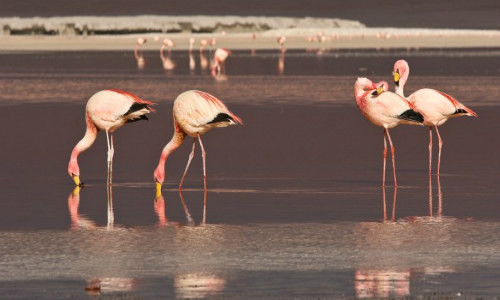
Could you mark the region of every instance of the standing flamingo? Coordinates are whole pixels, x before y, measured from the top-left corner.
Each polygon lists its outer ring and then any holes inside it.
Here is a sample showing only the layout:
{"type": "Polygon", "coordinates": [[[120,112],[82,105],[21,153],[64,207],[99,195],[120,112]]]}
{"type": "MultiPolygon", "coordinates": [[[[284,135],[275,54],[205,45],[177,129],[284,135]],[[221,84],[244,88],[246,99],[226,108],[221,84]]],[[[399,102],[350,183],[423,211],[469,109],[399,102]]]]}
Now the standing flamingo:
{"type": "Polygon", "coordinates": [[[367,78],[358,78],[354,86],[354,94],[357,106],[365,117],[373,124],[384,128],[384,145],[383,184],[385,187],[385,176],[387,149],[386,136],[389,141],[391,149],[393,167],[394,185],[397,186],[395,166],[395,150],[388,129],[393,128],[400,124],[405,124],[420,125],[424,122],[422,114],[413,110],[409,102],[405,99],[393,93],[385,91],[387,83],[383,82],[376,85],[367,78]]]}
{"type": "Polygon", "coordinates": [[[174,103],[173,111],[174,127],[174,134],[170,142],[164,148],[160,157],[159,163],[154,173],[157,191],[160,190],[165,178],[165,163],[169,155],[177,149],[182,143],[187,135],[192,136],[194,140],[191,153],[184,173],[179,186],[179,190],[181,190],[183,182],[192,159],[194,155],[196,140],[199,139],[199,143],[202,150],[203,163],[204,185],[205,192],[207,187],[206,180],[206,155],[201,138],[202,134],[213,128],[231,126],[229,125],[243,124],[242,120],[227,109],[223,102],[211,95],[201,91],[191,90],[183,93],[178,96],[174,103]]]}
{"type": "Polygon", "coordinates": [[[281,48],[281,52],[285,52],[286,50],[284,46],[286,39],[286,37],[285,36],[282,36],[278,37],[277,41],[279,44],[281,48]]]}
{"type": "Polygon", "coordinates": [[[204,47],[207,46],[208,42],[206,39],[202,39],[201,41],[200,39],[200,54],[202,54],[203,50],[204,47]]]}
{"type": "Polygon", "coordinates": [[[138,50],[141,46],[147,42],[147,40],[148,39],[144,38],[141,37],[137,39],[135,50],[135,54],[137,57],[138,50]]]}
{"type": "MultiPolygon", "coordinates": [[[[108,174],[112,175],[112,161],[114,152],[113,139],[112,133],[126,123],[142,120],[147,120],[146,114],[154,111],[151,107],[154,103],[140,99],[139,97],[131,93],[119,90],[114,89],[110,90],[104,90],[95,94],[88,100],[86,108],[86,123],[87,127],[85,135],[77,144],[72,151],[68,167],[68,172],[77,186],[82,185],[79,178],[80,174],[79,166],[77,160],[79,154],[91,147],[95,140],[99,131],[102,130],[106,132],[108,151],[108,174]]],[[[108,184],[111,184],[111,176],[109,176],[109,180],[108,184]]]]}
{"type": "Polygon", "coordinates": [[[175,48],[175,43],[170,39],[169,38],[165,38],[163,41],[163,44],[160,51],[162,57],[163,55],[164,48],[166,48],[168,49],[168,53],[169,55],[171,54],[171,50],[174,46],[175,48]]]}
{"type": "Polygon", "coordinates": [[[232,52],[224,48],[217,48],[214,54],[214,57],[215,63],[212,68],[212,75],[216,75],[220,73],[221,73],[221,67],[223,71],[224,69],[225,71],[225,61],[230,54],[232,54],[232,52]]]}
{"type": "Polygon", "coordinates": [[[190,38],[189,41],[189,52],[190,56],[192,54],[192,50],[194,46],[195,40],[194,38],[190,38]]]}
{"type": "MultiPolygon", "coordinates": [[[[432,127],[435,127],[439,142],[439,148],[437,174],[440,175],[440,168],[442,145],[443,143],[438,130],[438,126],[444,124],[449,118],[461,116],[472,116],[477,117],[476,113],[449,95],[433,89],[425,88],[417,91],[410,95],[407,99],[419,111],[425,115],[424,125],[429,127],[429,135],[430,139],[429,148],[429,174],[431,174],[432,166],[432,127]]],[[[395,93],[404,98],[404,86],[409,76],[409,64],[404,60],[398,60],[394,65],[393,74],[396,87],[395,93]]]]}

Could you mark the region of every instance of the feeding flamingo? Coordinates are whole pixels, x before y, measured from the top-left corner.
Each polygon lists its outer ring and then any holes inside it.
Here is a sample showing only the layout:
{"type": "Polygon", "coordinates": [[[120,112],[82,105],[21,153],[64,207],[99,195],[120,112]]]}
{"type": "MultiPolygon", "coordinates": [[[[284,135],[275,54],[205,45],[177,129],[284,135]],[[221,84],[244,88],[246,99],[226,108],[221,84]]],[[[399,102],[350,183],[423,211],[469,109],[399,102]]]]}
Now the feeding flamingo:
{"type": "Polygon", "coordinates": [[[212,68],[212,75],[216,75],[220,73],[221,73],[221,67],[223,71],[224,69],[225,71],[225,61],[230,54],[232,54],[232,52],[224,48],[217,48],[214,54],[214,58],[215,62],[214,66],[212,68]]]}
{"type": "Polygon", "coordinates": [[[135,50],[135,54],[137,57],[138,50],[141,46],[147,42],[147,40],[148,39],[144,38],[141,37],[137,39],[135,50]]]}
{"type": "MultiPolygon", "coordinates": [[[[429,148],[429,174],[431,174],[432,166],[432,128],[435,127],[439,142],[439,148],[437,174],[440,175],[440,168],[442,145],[443,143],[438,130],[438,126],[443,125],[450,117],[467,116],[472,116],[477,117],[476,113],[449,95],[433,89],[425,88],[417,91],[412,94],[406,99],[415,106],[418,111],[422,112],[425,116],[424,125],[429,127],[429,135],[430,139],[429,148]]],[[[395,93],[404,98],[404,86],[409,76],[409,64],[404,60],[398,60],[394,65],[393,74],[396,87],[395,93]]]]}
{"type": "MultiPolygon", "coordinates": [[[[83,185],[80,181],[80,172],[77,160],[80,153],[91,147],[95,140],[99,131],[102,130],[106,132],[108,151],[108,174],[112,175],[112,161],[114,153],[113,138],[113,132],[125,124],[141,120],[147,120],[146,114],[154,111],[151,107],[154,103],[140,99],[139,97],[131,93],[119,90],[114,89],[110,90],[104,90],[95,94],[88,100],[86,108],[86,132],[83,138],[77,143],[72,152],[68,167],[68,172],[77,186],[83,185]]],[[[111,180],[107,183],[112,184],[111,180]]]]}
{"type": "Polygon", "coordinates": [[[200,39],[200,54],[202,54],[203,50],[204,47],[207,46],[208,42],[206,39],[202,39],[201,41],[200,39]]]}
{"type": "Polygon", "coordinates": [[[175,47],[175,43],[170,39],[169,38],[165,38],[163,41],[163,44],[160,51],[162,57],[163,55],[164,48],[167,48],[168,50],[168,54],[170,54],[173,47],[175,47]]]}
{"type": "Polygon", "coordinates": [[[222,101],[211,95],[201,91],[191,90],[183,93],[178,96],[174,103],[173,111],[174,127],[174,134],[170,142],[164,148],[160,157],[159,163],[154,173],[157,191],[160,190],[165,178],[165,163],[169,155],[177,149],[182,143],[187,135],[194,138],[192,149],[188,162],[179,186],[179,190],[181,190],[183,182],[192,159],[194,155],[196,140],[198,139],[202,151],[204,180],[204,188],[206,192],[206,155],[201,138],[202,134],[213,128],[231,126],[229,125],[243,124],[241,119],[228,110],[222,101]]]}
{"type": "Polygon", "coordinates": [[[384,150],[383,179],[383,186],[385,186],[385,176],[387,149],[386,137],[390,143],[393,165],[394,185],[397,186],[395,166],[395,159],[394,155],[395,151],[388,129],[401,124],[422,125],[423,117],[420,113],[415,111],[407,100],[393,93],[386,91],[389,85],[385,82],[381,82],[376,85],[367,78],[358,78],[354,86],[354,92],[356,103],[358,107],[366,118],[375,125],[379,126],[384,128],[384,150]]]}
{"type": "Polygon", "coordinates": [[[281,48],[281,52],[285,52],[286,50],[284,46],[286,39],[286,37],[285,36],[282,36],[278,37],[277,41],[279,44],[281,48]]]}

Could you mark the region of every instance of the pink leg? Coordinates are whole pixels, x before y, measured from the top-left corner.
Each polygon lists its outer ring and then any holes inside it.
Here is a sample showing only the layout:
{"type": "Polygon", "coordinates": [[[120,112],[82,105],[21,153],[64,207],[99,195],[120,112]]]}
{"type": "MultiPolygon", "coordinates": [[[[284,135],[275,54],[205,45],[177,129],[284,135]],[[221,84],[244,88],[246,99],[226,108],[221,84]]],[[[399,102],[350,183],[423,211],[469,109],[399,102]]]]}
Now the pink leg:
{"type": "Polygon", "coordinates": [[[388,129],[385,129],[386,134],[389,141],[389,142],[391,149],[392,158],[393,166],[394,184],[395,188],[397,185],[396,173],[395,162],[395,149],[392,143],[392,142],[388,129]]]}
{"type": "Polygon", "coordinates": [[[201,138],[201,137],[198,133],[198,137],[200,145],[202,150],[203,164],[204,182],[204,190],[206,193],[207,189],[206,170],[206,153],[203,146],[201,138]]]}
{"type": "Polygon", "coordinates": [[[392,217],[392,221],[395,221],[396,207],[397,191],[397,187],[395,184],[394,188],[394,192],[393,205],[392,217]]]}
{"type": "Polygon", "coordinates": [[[194,156],[195,147],[196,143],[196,138],[194,138],[192,149],[192,151],[189,156],[188,162],[186,166],[185,171],[181,180],[181,182],[179,186],[179,192],[182,188],[182,186],[186,175],[191,162],[194,156]]]}
{"type": "Polygon", "coordinates": [[[438,162],[437,175],[441,174],[440,173],[440,168],[441,156],[442,146],[443,142],[440,136],[437,126],[435,126],[436,132],[438,136],[439,142],[439,147],[438,158],[438,162]]]}
{"type": "Polygon", "coordinates": [[[432,138],[432,128],[430,125],[429,130],[430,141],[429,146],[429,175],[431,175],[432,171],[431,172],[432,168],[432,145],[433,147],[432,138]]]}
{"type": "Polygon", "coordinates": [[[386,197],[385,186],[384,186],[382,191],[383,195],[383,220],[386,221],[387,221],[387,214],[386,201],[386,197]]]}
{"type": "Polygon", "coordinates": [[[383,185],[381,186],[385,187],[385,181],[386,165],[387,147],[386,137],[385,133],[385,129],[384,131],[384,143],[383,160],[383,185]]]}

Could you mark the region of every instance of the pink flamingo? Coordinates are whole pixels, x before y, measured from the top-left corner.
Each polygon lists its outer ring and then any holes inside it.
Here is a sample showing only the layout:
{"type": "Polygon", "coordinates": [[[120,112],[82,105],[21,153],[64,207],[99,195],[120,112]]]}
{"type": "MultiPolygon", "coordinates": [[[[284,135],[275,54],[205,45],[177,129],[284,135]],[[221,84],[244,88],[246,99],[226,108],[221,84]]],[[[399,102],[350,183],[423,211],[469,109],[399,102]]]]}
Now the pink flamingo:
{"type": "Polygon", "coordinates": [[[200,54],[203,52],[203,48],[207,46],[208,42],[206,39],[202,39],[201,41],[200,39],[200,54]]]}
{"type": "MultiPolygon", "coordinates": [[[[131,93],[113,89],[111,90],[104,90],[95,94],[88,100],[86,108],[86,132],[83,138],[77,144],[72,151],[68,167],[68,172],[77,186],[81,186],[79,166],[77,160],[79,154],[91,147],[95,140],[99,131],[102,130],[106,132],[108,151],[108,173],[111,179],[113,154],[114,154],[113,137],[112,133],[126,123],[142,120],[147,120],[146,114],[154,111],[151,107],[154,103],[140,99],[139,97],[131,93]]],[[[110,179],[108,184],[112,184],[110,179]]]]}
{"type": "Polygon", "coordinates": [[[210,40],[209,44],[211,48],[210,50],[213,51],[213,47],[215,47],[216,43],[216,38],[214,37],[210,40]]]}
{"type": "MultiPolygon", "coordinates": [[[[431,174],[432,156],[432,127],[435,127],[439,142],[439,148],[437,174],[440,175],[440,167],[442,146],[443,142],[438,131],[438,127],[446,122],[449,118],[461,116],[472,116],[477,117],[476,113],[461,103],[451,96],[442,92],[433,89],[425,88],[417,91],[410,95],[407,99],[416,109],[424,114],[425,118],[424,125],[429,127],[429,135],[430,139],[429,148],[429,174],[431,174]]],[[[398,60],[394,65],[393,74],[396,87],[395,93],[404,98],[404,86],[409,76],[409,64],[404,60],[398,60]]]]}
{"type": "Polygon", "coordinates": [[[225,69],[225,61],[230,54],[232,54],[232,52],[224,48],[217,48],[214,54],[214,58],[215,62],[214,66],[212,68],[212,75],[216,75],[220,73],[221,71],[221,67],[224,71],[225,69]]]}
{"type": "Polygon", "coordinates": [[[163,41],[163,44],[160,51],[162,57],[163,55],[164,48],[168,48],[168,53],[170,56],[171,52],[171,50],[174,46],[175,48],[175,43],[170,39],[169,38],[165,38],[163,41]]]}
{"type": "Polygon", "coordinates": [[[407,100],[391,92],[385,92],[388,87],[387,82],[381,82],[376,85],[367,78],[358,78],[354,85],[354,94],[357,106],[365,117],[373,124],[384,128],[384,145],[383,184],[385,187],[385,176],[387,149],[386,136],[390,143],[393,165],[394,185],[397,186],[395,166],[394,147],[388,129],[396,126],[402,124],[421,125],[423,121],[423,115],[415,111],[407,100]]]}
{"type": "Polygon", "coordinates": [[[192,149],[187,165],[179,186],[179,190],[181,190],[183,182],[192,159],[194,155],[196,140],[198,139],[202,151],[203,163],[204,185],[205,192],[207,187],[206,180],[206,155],[201,138],[202,134],[213,128],[224,127],[238,124],[243,124],[242,120],[227,109],[223,102],[211,95],[201,91],[191,90],[183,93],[178,96],[174,103],[173,111],[174,127],[174,134],[170,142],[164,148],[160,157],[159,163],[154,173],[157,191],[160,190],[165,178],[165,163],[169,155],[177,149],[182,143],[187,135],[194,138],[192,149]]]}
{"type": "Polygon", "coordinates": [[[195,39],[194,38],[190,38],[189,43],[190,44],[189,47],[189,54],[192,54],[192,50],[194,46],[195,42],[195,39]]]}
{"type": "Polygon", "coordinates": [[[277,38],[277,42],[278,42],[281,48],[281,52],[285,52],[286,50],[284,46],[286,39],[286,37],[285,36],[281,36],[277,38]]]}
{"type": "Polygon", "coordinates": [[[137,57],[138,53],[138,50],[141,46],[147,42],[147,40],[148,39],[144,38],[141,37],[137,39],[135,50],[135,54],[137,57]]]}

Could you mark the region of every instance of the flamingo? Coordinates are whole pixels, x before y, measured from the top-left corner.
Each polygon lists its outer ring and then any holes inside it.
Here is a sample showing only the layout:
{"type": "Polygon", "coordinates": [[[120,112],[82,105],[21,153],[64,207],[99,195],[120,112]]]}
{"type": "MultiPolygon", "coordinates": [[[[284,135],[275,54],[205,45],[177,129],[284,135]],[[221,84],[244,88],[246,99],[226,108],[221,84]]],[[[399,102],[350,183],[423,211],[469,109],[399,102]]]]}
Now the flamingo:
{"type": "Polygon", "coordinates": [[[420,125],[424,122],[422,114],[415,111],[407,100],[393,93],[386,91],[388,84],[382,81],[376,84],[366,78],[358,78],[354,85],[354,94],[357,106],[365,117],[375,125],[379,126],[384,128],[384,145],[383,184],[385,187],[385,176],[387,149],[386,136],[390,143],[393,165],[394,185],[397,186],[395,166],[395,159],[394,155],[395,151],[389,132],[389,128],[393,128],[400,124],[420,125]]]}
{"type": "MultiPolygon", "coordinates": [[[[83,138],[77,144],[72,151],[68,167],[68,172],[77,186],[83,185],[80,180],[80,171],[77,159],[80,153],[91,147],[95,140],[99,131],[102,130],[106,132],[108,151],[108,175],[112,174],[112,161],[114,153],[113,138],[112,133],[126,123],[142,120],[147,120],[146,114],[154,111],[151,107],[154,103],[146,101],[131,93],[115,89],[110,90],[104,90],[95,94],[88,100],[86,108],[86,132],[83,138]]],[[[111,176],[108,182],[111,185],[111,176]]]]}
{"type": "Polygon", "coordinates": [[[138,49],[144,44],[148,41],[146,40],[148,39],[141,37],[137,39],[135,50],[135,55],[137,56],[138,49]]]}
{"type": "MultiPolygon", "coordinates": [[[[438,127],[446,122],[449,118],[461,116],[472,116],[477,117],[476,113],[449,95],[434,89],[425,88],[417,91],[412,94],[406,99],[415,106],[418,111],[422,112],[425,116],[424,126],[429,126],[429,135],[430,139],[429,148],[429,174],[431,174],[432,168],[432,128],[434,127],[438,136],[439,144],[437,175],[440,175],[440,167],[442,146],[443,142],[438,131],[438,127]]],[[[404,60],[398,60],[394,65],[393,71],[394,81],[396,85],[395,93],[404,98],[404,86],[409,76],[409,64],[404,60]]]]}
{"type": "Polygon", "coordinates": [[[216,43],[216,39],[214,36],[210,41],[209,43],[210,47],[210,51],[213,51],[214,46],[215,48],[216,43]]]}
{"type": "Polygon", "coordinates": [[[202,39],[201,41],[200,39],[200,55],[203,51],[203,49],[206,45],[207,47],[208,41],[206,39],[202,39]]]}
{"type": "Polygon", "coordinates": [[[190,44],[189,47],[189,54],[193,53],[192,52],[193,47],[195,42],[195,39],[194,38],[190,38],[189,43],[190,44]]]}
{"type": "Polygon", "coordinates": [[[204,185],[205,193],[207,189],[206,174],[206,153],[201,138],[202,134],[213,128],[231,126],[229,125],[243,124],[242,120],[227,109],[223,102],[216,98],[216,97],[204,92],[195,90],[191,90],[183,93],[178,96],[174,103],[173,111],[174,127],[174,134],[170,142],[164,148],[161,154],[158,165],[154,173],[154,177],[156,184],[157,193],[160,190],[165,178],[165,164],[168,156],[178,148],[182,143],[187,135],[194,138],[192,149],[182,178],[179,187],[180,191],[188,169],[194,154],[194,152],[197,138],[202,151],[203,163],[204,185]]]}
{"type": "Polygon", "coordinates": [[[277,42],[278,42],[281,48],[281,52],[285,52],[286,51],[284,46],[285,40],[286,42],[286,38],[285,36],[281,36],[277,38],[277,42]]]}
{"type": "Polygon", "coordinates": [[[221,72],[221,68],[225,70],[225,61],[230,54],[232,54],[232,52],[224,48],[217,48],[214,54],[214,58],[215,62],[214,66],[212,68],[212,75],[216,75],[220,73],[221,72]]]}
{"type": "Polygon", "coordinates": [[[163,44],[160,51],[162,57],[163,55],[164,48],[168,48],[168,54],[170,54],[173,47],[175,47],[175,43],[170,39],[169,38],[165,38],[163,41],[163,44]]]}

